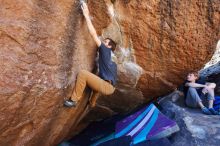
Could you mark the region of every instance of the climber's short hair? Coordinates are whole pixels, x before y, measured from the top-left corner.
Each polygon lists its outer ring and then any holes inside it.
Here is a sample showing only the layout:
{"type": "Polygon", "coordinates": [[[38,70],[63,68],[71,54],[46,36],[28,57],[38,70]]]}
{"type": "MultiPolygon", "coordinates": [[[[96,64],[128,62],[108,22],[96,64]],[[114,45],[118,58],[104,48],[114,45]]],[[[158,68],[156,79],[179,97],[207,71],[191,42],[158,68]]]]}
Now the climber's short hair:
{"type": "Polygon", "coordinates": [[[111,46],[111,50],[114,52],[116,48],[116,42],[114,41],[110,38],[105,38],[105,40],[108,39],[109,40],[109,44],[107,45],[111,46]]]}
{"type": "Polygon", "coordinates": [[[192,74],[196,77],[197,77],[198,80],[199,76],[199,72],[197,71],[191,70],[193,71],[189,71],[188,74],[192,74]]]}

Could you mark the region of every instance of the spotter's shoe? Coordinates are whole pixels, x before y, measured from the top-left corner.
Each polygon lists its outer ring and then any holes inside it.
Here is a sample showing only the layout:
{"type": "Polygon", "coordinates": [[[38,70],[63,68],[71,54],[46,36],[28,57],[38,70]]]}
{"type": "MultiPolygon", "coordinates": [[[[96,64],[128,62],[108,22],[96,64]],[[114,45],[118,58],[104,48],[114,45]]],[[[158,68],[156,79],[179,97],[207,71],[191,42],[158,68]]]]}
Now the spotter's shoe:
{"type": "Polygon", "coordinates": [[[209,108],[209,111],[214,115],[220,115],[220,113],[213,108],[209,108]]]}
{"type": "Polygon", "coordinates": [[[212,115],[212,114],[209,110],[208,108],[204,107],[202,109],[202,113],[206,114],[207,115],[212,115]]]}

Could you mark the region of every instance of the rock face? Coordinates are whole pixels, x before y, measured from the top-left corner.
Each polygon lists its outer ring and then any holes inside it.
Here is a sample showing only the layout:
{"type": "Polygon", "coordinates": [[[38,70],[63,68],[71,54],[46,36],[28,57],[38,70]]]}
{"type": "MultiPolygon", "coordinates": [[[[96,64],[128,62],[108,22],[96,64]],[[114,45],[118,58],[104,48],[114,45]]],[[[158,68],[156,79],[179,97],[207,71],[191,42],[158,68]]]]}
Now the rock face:
{"type": "Polygon", "coordinates": [[[173,135],[169,138],[172,144],[172,146],[186,146],[184,145],[193,146],[215,146],[219,145],[220,135],[220,131],[219,116],[209,115],[203,115],[199,109],[192,109],[182,106],[179,104],[172,103],[170,100],[165,100],[159,104],[163,107],[163,112],[168,116],[177,122],[178,126],[180,127],[180,131],[173,135]]]}
{"type": "Polygon", "coordinates": [[[212,1],[208,0],[203,2],[195,0],[196,1],[184,1],[184,2],[168,0],[154,1],[137,1],[132,0],[128,1],[115,1],[115,14],[117,16],[117,21],[120,26],[122,43],[125,48],[130,48],[134,49],[134,53],[138,64],[145,70],[145,73],[138,82],[138,86],[142,91],[145,97],[156,97],[166,93],[171,90],[183,80],[185,74],[190,70],[199,70],[203,65],[210,58],[213,53],[219,38],[219,29],[220,17],[219,12],[220,2],[217,0],[212,1]]]}
{"type": "MultiPolygon", "coordinates": [[[[0,94],[1,101],[0,105],[0,145],[55,145],[68,136],[69,132],[80,130],[79,121],[91,110],[86,106],[88,99],[88,93],[87,91],[78,107],[74,109],[67,109],[62,106],[63,99],[71,94],[71,89],[74,87],[76,75],[80,69],[86,69],[92,71],[95,64],[96,49],[95,44],[89,35],[87,28],[80,9],[79,1],[75,0],[56,1],[48,0],[19,0],[15,1],[11,0],[1,1],[0,10],[0,94]]],[[[115,96],[112,104],[108,106],[108,97],[98,102],[117,112],[125,111],[143,102],[142,96],[134,103],[132,98],[123,98],[119,103],[117,96],[127,91],[125,89],[135,89],[136,84],[139,90],[137,96],[141,90],[146,98],[153,97],[164,94],[180,83],[186,71],[193,69],[199,69],[211,56],[214,50],[219,34],[220,18],[219,11],[220,5],[219,0],[189,1],[176,1],[168,0],[164,1],[106,0],[101,0],[97,1],[88,1],[89,8],[91,12],[91,17],[99,35],[105,37],[110,36],[118,42],[121,48],[129,51],[128,55],[121,60],[116,60],[119,65],[124,66],[119,72],[121,85],[115,96]],[[135,64],[135,70],[128,67],[130,64],[135,64]],[[123,76],[134,78],[128,81],[123,76]],[[124,109],[117,108],[121,104],[124,109]],[[138,80],[139,75],[142,79],[138,80]]],[[[119,48],[115,55],[124,54],[119,48]]]]}
{"type": "Polygon", "coordinates": [[[204,69],[200,70],[200,75],[203,76],[207,77],[213,74],[217,74],[220,73],[220,39],[217,44],[215,52],[210,61],[205,65],[204,69]]]}

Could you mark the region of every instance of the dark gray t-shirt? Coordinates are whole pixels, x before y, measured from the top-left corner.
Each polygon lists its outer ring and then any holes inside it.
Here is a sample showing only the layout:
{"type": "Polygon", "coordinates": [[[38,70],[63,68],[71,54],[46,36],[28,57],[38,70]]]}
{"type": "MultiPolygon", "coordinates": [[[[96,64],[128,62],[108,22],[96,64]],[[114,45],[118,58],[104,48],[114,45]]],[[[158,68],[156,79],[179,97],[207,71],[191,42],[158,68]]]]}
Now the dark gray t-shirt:
{"type": "Polygon", "coordinates": [[[101,45],[99,48],[99,76],[104,80],[111,80],[113,85],[117,84],[116,83],[117,73],[117,67],[116,63],[111,60],[111,49],[107,48],[102,42],[101,45]]]}

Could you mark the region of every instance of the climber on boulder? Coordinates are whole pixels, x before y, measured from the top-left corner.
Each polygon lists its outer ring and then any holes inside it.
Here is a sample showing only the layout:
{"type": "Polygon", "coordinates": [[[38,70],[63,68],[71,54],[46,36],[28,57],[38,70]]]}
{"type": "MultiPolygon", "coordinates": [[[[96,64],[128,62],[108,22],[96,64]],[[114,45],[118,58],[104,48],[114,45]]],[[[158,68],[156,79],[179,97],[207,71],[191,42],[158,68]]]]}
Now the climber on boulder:
{"type": "Polygon", "coordinates": [[[111,51],[114,51],[116,47],[116,43],[111,39],[110,38],[106,38],[103,42],[101,42],[91,21],[89,15],[89,11],[86,3],[82,2],[81,8],[83,12],[89,32],[94,40],[98,47],[99,58],[98,62],[99,74],[98,76],[88,71],[84,70],[82,70],[78,73],[75,88],[74,86],[73,92],[69,100],[64,101],[64,105],[68,107],[76,107],[77,104],[81,98],[85,89],[86,85],[92,89],[93,91],[92,99],[90,99],[90,105],[91,103],[93,107],[94,106],[96,101],[97,96],[97,92],[105,95],[109,95],[113,93],[115,89],[117,73],[117,65],[111,59],[111,51]]]}
{"type": "Polygon", "coordinates": [[[214,93],[214,89],[216,86],[216,84],[215,83],[211,83],[205,82],[205,80],[201,78],[199,78],[199,74],[197,72],[193,71],[188,73],[186,80],[184,83],[183,89],[185,97],[186,97],[185,102],[187,106],[195,108],[199,106],[204,114],[213,115],[219,115],[219,113],[213,109],[213,101],[215,100],[214,93]],[[208,108],[205,106],[204,105],[205,101],[209,102],[208,103],[208,108]]]}

